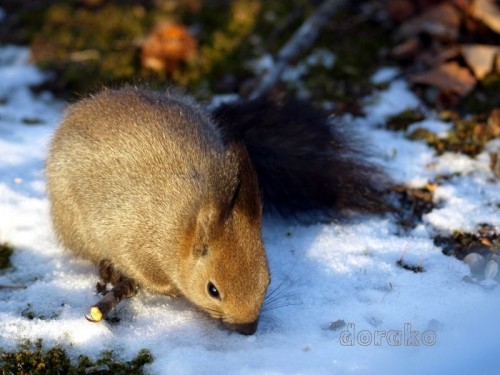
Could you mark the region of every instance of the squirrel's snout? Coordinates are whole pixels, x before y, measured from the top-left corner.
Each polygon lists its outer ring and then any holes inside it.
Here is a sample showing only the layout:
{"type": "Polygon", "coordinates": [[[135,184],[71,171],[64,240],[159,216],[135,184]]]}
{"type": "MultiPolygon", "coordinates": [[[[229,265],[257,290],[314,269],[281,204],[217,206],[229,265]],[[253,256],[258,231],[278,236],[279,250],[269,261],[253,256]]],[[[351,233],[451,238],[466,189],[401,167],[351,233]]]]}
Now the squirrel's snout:
{"type": "Polygon", "coordinates": [[[256,332],[258,324],[258,318],[254,321],[249,323],[231,324],[230,327],[237,332],[243,335],[252,335],[256,332]]]}

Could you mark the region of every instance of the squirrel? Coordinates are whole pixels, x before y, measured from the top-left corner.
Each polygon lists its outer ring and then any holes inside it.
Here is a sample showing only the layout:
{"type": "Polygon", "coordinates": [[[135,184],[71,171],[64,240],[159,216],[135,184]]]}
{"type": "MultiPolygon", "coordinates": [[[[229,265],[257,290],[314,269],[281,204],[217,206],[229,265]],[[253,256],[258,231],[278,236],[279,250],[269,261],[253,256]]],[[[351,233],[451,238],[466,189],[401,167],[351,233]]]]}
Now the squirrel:
{"type": "Polygon", "coordinates": [[[114,90],[108,89],[69,106],[52,140],[46,165],[47,187],[53,226],[61,245],[99,265],[100,279],[98,289],[106,295],[86,314],[88,320],[100,322],[121,299],[133,296],[139,288],[166,295],[184,297],[200,309],[238,333],[249,335],[256,333],[260,313],[271,278],[261,234],[263,209],[289,217],[305,217],[313,215],[330,219],[343,210],[383,212],[384,174],[364,156],[353,137],[328,123],[328,113],[290,96],[265,97],[221,105],[210,112],[186,94],[173,90],[162,92],[130,87],[114,90]],[[105,289],[106,282],[114,285],[110,292],[105,289]]]}

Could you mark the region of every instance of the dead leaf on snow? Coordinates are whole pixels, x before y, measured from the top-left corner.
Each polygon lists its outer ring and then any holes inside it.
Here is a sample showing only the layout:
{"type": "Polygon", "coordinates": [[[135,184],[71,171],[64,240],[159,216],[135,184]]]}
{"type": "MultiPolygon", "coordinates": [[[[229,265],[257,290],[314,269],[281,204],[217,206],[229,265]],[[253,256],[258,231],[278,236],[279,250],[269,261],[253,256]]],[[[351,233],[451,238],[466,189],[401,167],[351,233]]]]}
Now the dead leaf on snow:
{"type": "Polygon", "coordinates": [[[497,108],[492,111],[487,121],[487,127],[489,132],[495,137],[500,137],[500,108],[497,108]]]}
{"type": "Polygon", "coordinates": [[[473,4],[473,8],[472,12],[475,17],[479,19],[490,28],[497,33],[500,33],[500,7],[495,0],[475,0],[473,4]]]}
{"type": "Polygon", "coordinates": [[[476,83],[476,79],[467,68],[461,67],[457,62],[450,62],[439,65],[435,68],[425,72],[414,75],[410,77],[410,82],[418,84],[423,84],[433,86],[446,93],[451,92],[463,97],[467,95],[474,87],[476,83]]]}
{"type": "Polygon", "coordinates": [[[480,80],[485,77],[488,73],[492,72],[495,66],[496,55],[500,53],[500,47],[488,45],[473,44],[475,45],[462,45],[462,52],[465,60],[468,65],[473,71],[475,76],[480,80]]]}
{"type": "Polygon", "coordinates": [[[500,178],[500,151],[496,151],[489,154],[490,158],[490,167],[496,177],[500,178]]]}
{"type": "Polygon", "coordinates": [[[403,23],[397,32],[398,39],[404,39],[418,35],[422,33],[426,33],[432,36],[443,40],[454,41],[458,39],[461,20],[460,12],[450,4],[443,3],[433,7],[419,16],[413,18],[403,23]]]}
{"type": "Polygon", "coordinates": [[[482,244],[486,246],[491,247],[492,245],[491,241],[489,239],[485,238],[481,238],[479,239],[482,244]]]}

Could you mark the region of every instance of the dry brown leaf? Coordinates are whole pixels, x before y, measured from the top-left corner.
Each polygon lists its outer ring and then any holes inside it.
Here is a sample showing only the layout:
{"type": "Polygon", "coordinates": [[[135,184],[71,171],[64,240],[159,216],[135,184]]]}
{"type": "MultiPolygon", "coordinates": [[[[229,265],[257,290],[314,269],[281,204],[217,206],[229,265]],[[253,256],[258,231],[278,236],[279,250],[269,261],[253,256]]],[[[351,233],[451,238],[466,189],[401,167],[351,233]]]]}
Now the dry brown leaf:
{"type": "Polygon", "coordinates": [[[489,132],[495,137],[500,137],[500,108],[493,109],[487,121],[487,127],[489,132]]]}
{"type": "Polygon", "coordinates": [[[490,247],[492,246],[492,244],[490,240],[486,238],[480,238],[480,242],[484,245],[490,247]]]}
{"type": "Polygon", "coordinates": [[[100,6],[104,3],[105,0],[79,0],[78,3],[90,8],[96,8],[100,6]]]}
{"type": "Polygon", "coordinates": [[[490,158],[490,167],[494,174],[497,178],[500,178],[500,151],[496,151],[498,152],[493,152],[489,154],[490,158]]]}
{"type": "Polygon", "coordinates": [[[459,47],[455,45],[452,45],[438,51],[436,56],[435,59],[436,62],[443,62],[447,61],[460,57],[461,53],[461,51],[459,47]]]}
{"type": "Polygon", "coordinates": [[[158,25],[148,37],[142,48],[141,59],[142,66],[161,72],[165,71],[171,73],[177,69],[181,63],[196,55],[197,47],[197,41],[191,35],[187,28],[181,25],[170,23],[167,23],[158,25]]]}
{"type": "Polygon", "coordinates": [[[490,240],[486,238],[481,238],[478,240],[482,242],[481,243],[485,246],[491,246],[492,244],[490,240]]]}
{"type": "Polygon", "coordinates": [[[497,33],[500,33],[500,6],[493,0],[475,0],[473,4],[473,8],[472,12],[475,17],[479,19],[490,28],[497,33]]]}
{"type": "Polygon", "coordinates": [[[430,182],[426,184],[426,186],[427,190],[428,190],[432,193],[434,193],[436,189],[438,186],[438,184],[436,183],[432,183],[430,182]]]}
{"type": "Polygon", "coordinates": [[[467,68],[461,67],[457,62],[451,62],[442,64],[431,70],[411,76],[410,80],[412,83],[429,85],[437,88],[442,92],[448,93],[451,92],[463,97],[467,95],[474,87],[477,81],[467,68]]]}
{"type": "Polygon", "coordinates": [[[475,76],[480,80],[486,76],[489,73],[493,71],[495,64],[495,59],[497,54],[500,53],[500,47],[488,45],[472,44],[474,45],[462,45],[462,52],[465,60],[468,65],[473,71],[475,76]]]}
{"type": "Polygon", "coordinates": [[[415,6],[411,0],[390,0],[386,7],[387,12],[391,18],[398,22],[402,22],[411,17],[416,12],[415,6]]]}
{"type": "Polygon", "coordinates": [[[412,37],[407,39],[398,45],[393,48],[391,52],[392,56],[397,59],[405,59],[412,58],[418,54],[421,48],[420,40],[416,37],[412,37]]]}
{"type": "Polygon", "coordinates": [[[453,5],[459,9],[463,12],[469,13],[471,4],[474,0],[452,0],[453,5]]]}
{"type": "Polygon", "coordinates": [[[397,37],[400,39],[404,39],[418,35],[422,33],[426,33],[443,40],[454,41],[458,39],[461,20],[461,14],[452,4],[443,3],[433,7],[419,16],[415,17],[404,23],[402,25],[397,32],[397,37]]]}

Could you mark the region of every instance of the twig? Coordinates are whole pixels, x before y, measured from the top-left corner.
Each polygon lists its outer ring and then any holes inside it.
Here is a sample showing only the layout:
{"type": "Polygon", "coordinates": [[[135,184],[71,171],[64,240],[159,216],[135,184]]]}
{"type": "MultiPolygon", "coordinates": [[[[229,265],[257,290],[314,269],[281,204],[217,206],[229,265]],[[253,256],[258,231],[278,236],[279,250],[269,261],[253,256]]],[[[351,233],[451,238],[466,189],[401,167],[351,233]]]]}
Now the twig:
{"type": "Polygon", "coordinates": [[[322,29],[330,19],[336,10],[347,2],[346,0],[325,0],[307,19],[294,34],[292,37],[279,52],[274,66],[262,79],[260,83],[250,96],[250,99],[254,99],[267,93],[276,83],[280,78],[287,65],[301,53],[310,47],[322,29]]]}
{"type": "Polygon", "coordinates": [[[124,278],[105,295],[96,305],[90,307],[88,313],[85,315],[86,319],[92,322],[99,322],[108,315],[111,310],[119,303],[123,300],[130,297],[134,296],[137,292],[137,287],[136,282],[129,278],[124,278]]]}
{"type": "Polygon", "coordinates": [[[0,289],[26,289],[27,287],[28,286],[22,285],[0,285],[0,289]]]}

